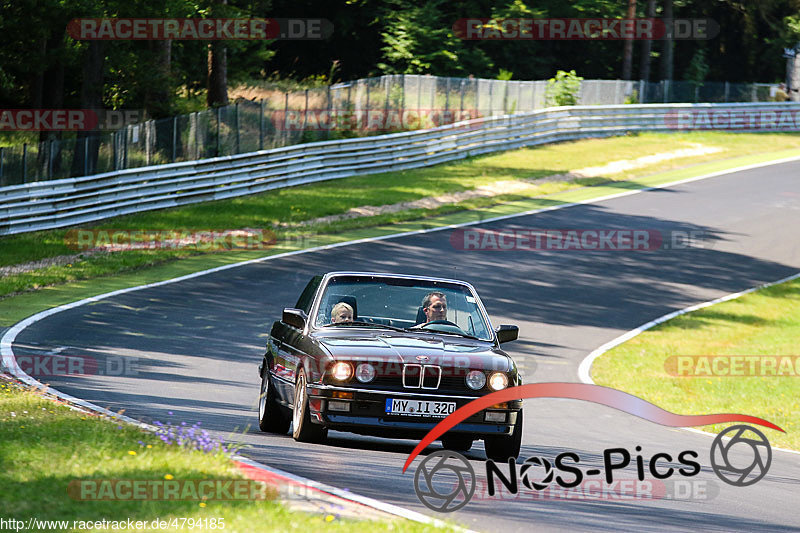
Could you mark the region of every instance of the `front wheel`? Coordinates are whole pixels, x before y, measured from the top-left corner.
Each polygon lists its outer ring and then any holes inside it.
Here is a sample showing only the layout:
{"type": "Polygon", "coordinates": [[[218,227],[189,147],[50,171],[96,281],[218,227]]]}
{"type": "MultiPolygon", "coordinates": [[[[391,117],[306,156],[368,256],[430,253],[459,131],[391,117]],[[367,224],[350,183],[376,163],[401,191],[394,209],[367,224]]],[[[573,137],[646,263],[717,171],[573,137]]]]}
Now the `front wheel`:
{"type": "Polygon", "coordinates": [[[320,442],[324,440],[327,435],[327,429],[320,425],[316,425],[311,422],[306,388],[307,382],[304,369],[300,369],[295,388],[294,402],[292,422],[293,424],[293,437],[296,441],[303,442],[320,442]]]}
{"type": "Polygon", "coordinates": [[[272,385],[268,368],[264,368],[261,384],[259,399],[259,410],[258,414],[259,426],[262,431],[284,434],[289,430],[290,423],[289,419],[278,404],[275,398],[275,390],[272,385]]]}
{"type": "Polygon", "coordinates": [[[514,429],[511,435],[493,436],[484,438],[484,444],[487,458],[497,462],[506,462],[511,457],[516,459],[519,455],[521,447],[523,424],[523,419],[522,410],[520,409],[514,429]]]}

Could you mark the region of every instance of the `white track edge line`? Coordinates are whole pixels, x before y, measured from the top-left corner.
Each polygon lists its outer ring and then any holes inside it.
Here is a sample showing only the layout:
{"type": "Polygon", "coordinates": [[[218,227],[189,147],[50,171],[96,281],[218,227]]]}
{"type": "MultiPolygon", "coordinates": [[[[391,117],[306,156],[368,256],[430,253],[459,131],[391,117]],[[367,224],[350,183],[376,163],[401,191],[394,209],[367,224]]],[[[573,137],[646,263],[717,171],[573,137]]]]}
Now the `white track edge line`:
{"type": "MultiPolygon", "coordinates": [[[[608,351],[622,344],[657,325],[676,317],[720,303],[736,299],[759,290],[800,278],[800,272],[794,274],[778,280],[762,284],[751,288],[687,307],[664,315],[627,332],[595,349],[584,358],[578,368],[578,376],[581,382],[588,384],[596,384],[591,377],[591,366],[596,359],[608,351]]],[[[709,436],[716,437],[716,434],[690,427],[679,429],[709,436]]],[[[771,449],[800,455],[800,451],[782,448],[773,446],[771,449]]]]}
{"type": "Polygon", "coordinates": [[[173,283],[249,264],[285,257],[361,243],[374,242],[418,234],[422,234],[487,223],[582,205],[594,203],[649,191],[759,168],[796,161],[800,161],[800,155],[770,161],[752,164],[658,185],[604,196],[583,201],[570,203],[464,223],[387,235],[337,243],[277,254],[216,267],[166,280],[117,290],[61,305],[35,314],[19,322],[6,331],[0,341],[0,360],[12,375],[34,388],[43,388],[48,393],[61,399],[139,426],[144,425],[140,421],[115,413],[86,401],[61,392],[46,386],[25,373],[18,365],[13,352],[12,345],[17,336],[27,327],[53,314],[121,294],[173,283]]]}
{"type": "Polygon", "coordinates": [[[236,455],[233,459],[253,467],[276,474],[291,480],[340,498],[365,505],[395,515],[411,520],[441,527],[455,528],[466,533],[471,533],[471,530],[461,528],[418,512],[355,493],[280,470],[263,464],[250,458],[236,455]]]}

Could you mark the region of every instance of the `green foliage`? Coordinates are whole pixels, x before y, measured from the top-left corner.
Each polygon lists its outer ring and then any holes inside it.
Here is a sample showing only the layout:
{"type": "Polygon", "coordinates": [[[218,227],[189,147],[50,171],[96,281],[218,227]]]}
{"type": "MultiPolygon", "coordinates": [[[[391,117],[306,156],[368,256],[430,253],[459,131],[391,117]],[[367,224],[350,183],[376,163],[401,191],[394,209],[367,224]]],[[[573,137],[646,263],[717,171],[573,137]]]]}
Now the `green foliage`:
{"type": "Polygon", "coordinates": [[[554,78],[549,79],[546,91],[546,106],[569,106],[578,104],[578,96],[581,84],[584,78],[577,76],[574,70],[567,72],[559,69],[554,78]]]}
{"type": "Polygon", "coordinates": [[[704,48],[699,48],[695,53],[690,62],[685,75],[687,81],[698,87],[702,86],[704,81],[706,78],[710,69],[706,57],[706,52],[704,48]]]}
{"type": "Polygon", "coordinates": [[[639,102],[639,95],[638,90],[633,90],[630,95],[626,96],[624,100],[624,104],[638,104],[639,102]]]}
{"type": "Polygon", "coordinates": [[[474,47],[468,47],[463,40],[454,35],[451,26],[456,17],[448,14],[446,0],[434,0],[420,5],[412,0],[387,0],[382,15],[385,25],[381,33],[383,58],[377,66],[383,73],[390,74],[400,73],[409,74],[464,75],[484,71],[493,65],[482,51],[474,47]]]}
{"type": "Polygon", "coordinates": [[[498,80],[507,81],[512,79],[513,77],[513,72],[506,70],[501,68],[497,77],[498,80]]]}

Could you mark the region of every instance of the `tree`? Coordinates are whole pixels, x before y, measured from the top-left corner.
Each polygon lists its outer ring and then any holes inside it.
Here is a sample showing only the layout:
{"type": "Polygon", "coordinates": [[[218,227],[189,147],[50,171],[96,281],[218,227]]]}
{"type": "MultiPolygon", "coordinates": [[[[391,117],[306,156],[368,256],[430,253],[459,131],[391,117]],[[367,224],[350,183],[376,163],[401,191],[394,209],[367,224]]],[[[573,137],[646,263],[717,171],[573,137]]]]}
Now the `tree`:
{"type": "MultiPolygon", "coordinates": [[[[639,78],[645,81],[649,81],[650,75],[652,44],[652,39],[644,39],[642,42],[640,64],[640,73],[639,78]]],[[[656,14],[656,0],[647,0],[646,18],[653,20],[656,14]]],[[[645,95],[640,95],[641,101],[644,101],[645,95]]]]}
{"type": "MultiPolygon", "coordinates": [[[[633,40],[629,38],[624,41],[623,60],[622,79],[628,80],[631,79],[632,73],[633,51],[633,40]]],[[[636,0],[628,0],[627,19],[632,21],[636,16],[636,8],[637,4],[636,0]]]]}

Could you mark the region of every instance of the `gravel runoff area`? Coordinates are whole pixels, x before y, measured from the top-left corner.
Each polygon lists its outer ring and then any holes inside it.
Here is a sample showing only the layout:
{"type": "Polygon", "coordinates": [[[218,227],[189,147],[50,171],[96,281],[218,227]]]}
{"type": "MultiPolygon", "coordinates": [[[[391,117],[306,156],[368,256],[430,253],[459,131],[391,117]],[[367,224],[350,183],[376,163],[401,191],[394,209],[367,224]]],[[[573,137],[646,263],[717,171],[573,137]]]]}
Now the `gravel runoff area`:
{"type": "MultiPolygon", "coordinates": [[[[434,209],[444,205],[453,204],[476,198],[485,198],[508,194],[516,194],[526,192],[532,187],[543,183],[561,181],[571,181],[579,178],[598,177],[640,168],[667,160],[704,155],[720,152],[723,148],[698,145],[693,148],[686,148],[638,158],[630,160],[617,160],[601,166],[587,167],[569,172],[537,178],[518,180],[501,180],[470,190],[419,199],[414,201],[378,206],[363,206],[352,208],[342,214],[326,216],[295,223],[280,223],[279,228],[299,228],[357,218],[361,218],[414,209],[434,209]]],[[[60,266],[70,264],[86,257],[100,253],[112,253],[114,250],[90,250],[78,254],[57,256],[20,264],[0,267],[0,277],[34,271],[52,266],[60,266]]]]}

